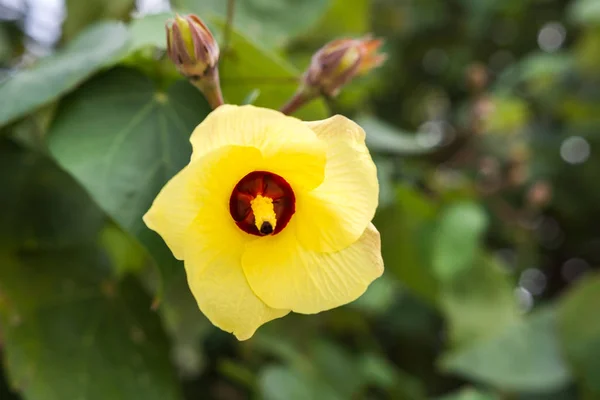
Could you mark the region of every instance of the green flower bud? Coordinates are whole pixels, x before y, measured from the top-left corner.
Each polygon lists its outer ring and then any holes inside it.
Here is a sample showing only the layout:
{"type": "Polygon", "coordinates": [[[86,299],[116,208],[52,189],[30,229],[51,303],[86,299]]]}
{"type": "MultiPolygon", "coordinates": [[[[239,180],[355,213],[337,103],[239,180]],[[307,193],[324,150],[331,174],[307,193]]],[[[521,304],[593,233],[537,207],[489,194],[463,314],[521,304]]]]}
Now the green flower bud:
{"type": "Polygon", "coordinates": [[[191,79],[200,79],[216,67],[219,59],[219,47],[212,34],[200,18],[194,15],[187,15],[183,16],[177,15],[175,19],[167,21],[166,27],[167,33],[167,50],[170,58],[176,66],[181,74],[191,79]]]}
{"type": "Polygon", "coordinates": [[[166,23],[167,41],[167,53],[181,74],[188,78],[190,82],[200,90],[214,109],[223,104],[223,100],[220,86],[218,70],[219,52],[219,47],[212,34],[200,18],[194,15],[177,16],[166,23]]]}

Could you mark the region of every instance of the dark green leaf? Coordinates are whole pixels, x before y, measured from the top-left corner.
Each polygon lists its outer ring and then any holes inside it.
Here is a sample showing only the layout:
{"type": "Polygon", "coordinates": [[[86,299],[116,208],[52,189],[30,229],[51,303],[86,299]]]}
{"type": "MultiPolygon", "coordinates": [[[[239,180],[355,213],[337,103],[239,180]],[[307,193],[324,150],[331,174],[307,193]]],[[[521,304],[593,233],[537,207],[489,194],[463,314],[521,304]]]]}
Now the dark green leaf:
{"type": "Polygon", "coordinates": [[[179,81],[163,93],[158,91],[149,79],[132,70],[118,69],[108,72],[92,80],[62,103],[48,137],[50,151],[62,166],[74,176],[90,193],[96,202],[126,230],[136,236],[154,255],[165,282],[183,270],[161,239],[146,227],[141,218],[149,208],[157,193],[169,179],[189,162],[191,151],[189,136],[210,110],[202,95],[185,81],[179,81]]]}
{"type": "Polygon", "coordinates": [[[421,382],[416,378],[399,369],[384,357],[376,354],[365,354],[359,361],[359,365],[363,371],[364,379],[372,385],[383,388],[393,396],[392,398],[400,400],[417,400],[426,399],[425,390],[421,382]]]}
{"type": "Polygon", "coordinates": [[[345,399],[351,398],[358,393],[365,384],[364,377],[356,359],[343,348],[337,344],[329,341],[319,340],[312,343],[311,350],[311,362],[317,371],[320,380],[326,383],[345,399]]]}
{"type": "Polygon", "coordinates": [[[590,393],[591,398],[596,398],[600,396],[600,319],[599,315],[600,295],[600,274],[583,281],[579,286],[574,288],[560,304],[557,309],[558,317],[558,325],[560,336],[561,346],[566,357],[572,366],[574,372],[590,393]]]}
{"type": "Polygon", "coordinates": [[[381,234],[383,259],[387,269],[394,274],[413,292],[430,303],[437,303],[438,283],[429,264],[429,255],[433,223],[436,217],[437,209],[436,204],[414,189],[400,186],[396,193],[395,205],[378,210],[374,222],[381,234]]]}
{"type": "Polygon", "coordinates": [[[20,71],[0,84],[0,126],[24,115],[72,90],[98,70],[114,62],[126,50],[129,36],[126,27],[120,23],[106,22],[94,26],[85,31],[64,49],[55,55],[42,60],[32,68],[20,71]]]}
{"type": "Polygon", "coordinates": [[[179,389],[169,358],[168,343],[156,314],[150,310],[151,300],[136,281],[128,279],[120,283],[116,278],[113,259],[102,246],[101,230],[105,217],[85,192],[63,171],[39,155],[28,153],[7,142],[0,144],[0,182],[5,196],[0,197],[0,204],[5,212],[0,219],[0,327],[2,332],[5,362],[12,383],[28,400],[99,399],[181,399],[179,389]]]}
{"type": "Polygon", "coordinates": [[[171,339],[173,359],[181,374],[187,378],[192,378],[198,375],[203,369],[206,361],[201,350],[202,340],[211,329],[216,330],[208,320],[201,312],[188,286],[187,277],[183,272],[173,281],[165,292],[163,300],[158,310],[164,322],[165,328],[171,339]]]}
{"type": "Polygon", "coordinates": [[[442,365],[448,371],[507,390],[516,391],[534,391],[545,392],[555,390],[562,387],[570,381],[570,371],[561,356],[556,331],[555,312],[551,309],[544,309],[531,315],[521,323],[514,324],[498,335],[466,345],[444,357],[442,365]]]}

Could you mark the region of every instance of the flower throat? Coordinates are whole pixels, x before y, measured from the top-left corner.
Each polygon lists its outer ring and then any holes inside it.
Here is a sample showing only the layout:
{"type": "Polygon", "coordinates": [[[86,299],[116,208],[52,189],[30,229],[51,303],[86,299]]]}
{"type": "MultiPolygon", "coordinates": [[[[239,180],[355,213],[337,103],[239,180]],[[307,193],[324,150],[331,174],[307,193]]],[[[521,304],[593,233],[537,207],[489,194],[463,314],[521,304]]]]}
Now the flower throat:
{"type": "Polygon", "coordinates": [[[282,231],[288,223],[295,211],[295,195],[289,184],[280,176],[266,171],[253,171],[240,180],[232,191],[229,204],[230,214],[239,228],[248,233],[259,236],[273,235],[282,231]]]}

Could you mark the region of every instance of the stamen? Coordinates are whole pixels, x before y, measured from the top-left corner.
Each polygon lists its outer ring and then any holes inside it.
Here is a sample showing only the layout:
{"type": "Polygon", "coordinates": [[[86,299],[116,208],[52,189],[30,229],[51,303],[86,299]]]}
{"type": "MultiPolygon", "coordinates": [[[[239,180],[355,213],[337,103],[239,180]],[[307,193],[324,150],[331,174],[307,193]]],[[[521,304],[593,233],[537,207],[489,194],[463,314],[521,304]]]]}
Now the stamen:
{"type": "Polygon", "coordinates": [[[253,171],[242,178],[233,189],[229,202],[229,211],[237,226],[246,233],[259,236],[276,235],[285,228],[295,212],[295,195],[289,184],[281,177],[270,172],[262,171],[253,171]]]}
{"type": "Polygon", "coordinates": [[[255,225],[261,234],[266,235],[271,234],[274,230],[277,222],[273,204],[273,199],[258,194],[250,203],[255,219],[255,225]]]}

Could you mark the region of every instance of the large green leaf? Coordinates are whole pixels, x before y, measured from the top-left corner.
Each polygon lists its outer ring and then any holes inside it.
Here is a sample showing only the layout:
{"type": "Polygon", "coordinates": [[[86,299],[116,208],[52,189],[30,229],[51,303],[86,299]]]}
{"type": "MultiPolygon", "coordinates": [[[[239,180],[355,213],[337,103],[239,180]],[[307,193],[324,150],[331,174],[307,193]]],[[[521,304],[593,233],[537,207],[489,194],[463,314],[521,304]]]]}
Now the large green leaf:
{"type": "Polygon", "coordinates": [[[482,207],[474,203],[465,202],[453,204],[443,211],[436,229],[432,259],[433,270],[441,281],[449,281],[458,274],[472,267],[473,263],[481,245],[482,236],[487,225],[487,217],[482,207]]]}
{"type": "MultiPolygon", "coordinates": [[[[263,49],[255,42],[235,32],[232,32],[230,49],[222,55],[220,66],[221,83],[226,101],[235,104],[242,104],[250,92],[259,89],[259,94],[253,104],[257,106],[278,109],[286,103],[295,92],[299,84],[300,72],[294,69],[292,65],[268,51],[263,49]]],[[[294,115],[301,119],[310,120],[322,119],[328,117],[328,111],[323,101],[319,99],[310,103],[299,110],[294,115]]]]}
{"type": "Polygon", "coordinates": [[[20,71],[0,84],[0,126],[23,116],[41,106],[51,102],[60,96],[72,90],[80,84],[95,72],[109,64],[113,63],[126,49],[128,41],[128,32],[123,24],[112,22],[107,22],[93,26],[84,32],[66,47],[55,55],[42,60],[32,68],[20,71]]]}
{"type": "Polygon", "coordinates": [[[185,81],[177,82],[165,92],[159,92],[148,78],[132,70],[116,68],[92,80],[62,102],[48,136],[49,149],[62,166],[74,176],[90,193],[96,202],[126,230],[136,236],[153,254],[166,281],[182,270],[180,264],[174,259],[162,240],[143,223],[142,216],[149,208],[157,193],[169,179],[189,162],[191,151],[189,136],[197,124],[211,111],[201,94],[185,81]]]}
{"type": "Polygon", "coordinates": [[[479,340],[463,347],[447,355],[442,362],[443,367],[448,371],[510,391],[530,391],[549,392],[562,387],[570,381],[570,373],[560,353],[556,329],[555,312],[551,309],[545,309],[532,314],[524,322],[514,324],[499,334],[487,339],[479,340]]]}
{"type": "MultiPolygon", "coordinates": [[[[221,59],[219,67],[221,83],[226,103],[235,104],[246,104],[249,98],[253,99],[252,104],[273,109],[278,109],[287,102],[296,91],[301,73],[290,64],[275,54],[263,48],[256,42],[251,40],[234,30],[231,35],[230,46],[228,50],[222,49],[221,59]]],[[[166,45],[164,37],[164,25],[166,20],[172,16],[169,12],[155,15],[150,15],[133,21],[131,28],[132,42],[130,50],[135,51],[148,46],[164,49],[166,45]]],[[[297,117],[309,120],[323,119],[329,115],[327,108],[322,100],[316,100],[305,106],[295,113],[297,117]]],[[[223,27],[223,21],[217,18],[207,21],[217,37],[223,27]]]]}
{"type": "MultiPolygon", "coordinates": [[[[276,1],[264,0],[244,0],[235,2],[234,26],[247,36],[270,47],[281,47],[291,38],[309,29],[312,25],[316,24],[323,13],[329,6],[330,0],[280,0],[276,1]]],[[[202,16],[216,15],[222,18],[226,17],[228,0],[173,0],[174,5],[184,10],[192,12],[202,16]]]]}
{"type": "Polygon", "coordinates": [[[0,142],[0,184],[3,189],[0,205],[3,211],[0,218],[0,321],[6,365],[12,385],[29,400],[98,399],[180,399],[179,387],[169,360],[168,343],[156,314],[150,310],[151,299],[132,278],[121,282],[116,279],[114,260],[101,245],[105,217],[85,192],[63,171],[43,157],[24,151],[8,142],[0,142]]]}
{"type": "Polygon", "coordinates": [[[588,398],[592,399],[600,397],[600,319],[599,315],[600,295],[600,275],[596,275],[584,281],[567,295],[558,307],[558,323],[561,345],[565,356],[571,364],[575,373],[590,394],[588,398]]]}
{"type": "Polygon", "coordinates": [[[69,40],[76,35],[87,26],[96,21],[114,19],[126,20],[135,6],[135,0],[88,0],[84,1],[78,0],[66,0],[66,18],[62,26],[63,32],[63,38],[69,40]]]}

